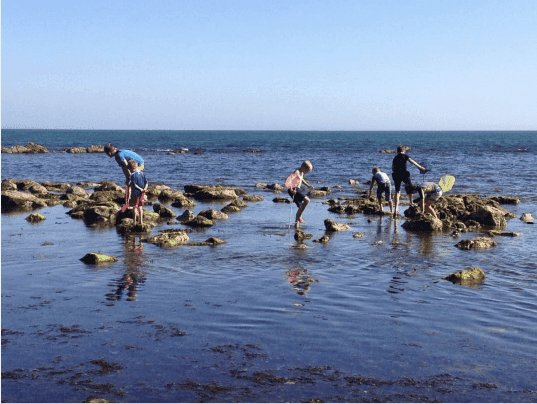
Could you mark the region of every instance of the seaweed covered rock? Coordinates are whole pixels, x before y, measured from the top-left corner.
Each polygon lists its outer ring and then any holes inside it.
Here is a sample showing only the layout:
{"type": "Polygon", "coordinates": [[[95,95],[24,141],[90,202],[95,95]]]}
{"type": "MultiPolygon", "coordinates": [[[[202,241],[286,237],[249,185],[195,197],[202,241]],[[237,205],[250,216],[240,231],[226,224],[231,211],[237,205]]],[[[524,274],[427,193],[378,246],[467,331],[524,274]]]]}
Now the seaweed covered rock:
{"type": "Polygon", "coordinates": [[[328,232],[344,231],[350,229],[350,226],[340,223],[334,221],[330,219],[325,219],[324,222],[325,227],[328,232]]]}
{"type": "Polygon", "coordinates": [[[120,224],[116,226],[117,231],[121,234],[140,233],[149,233],[154,225],[156,224],[152,223],[146,222],[142,224],[138,222],[138,223],[134,224],[134,220],[130,218],[125,218],[121,220],[120,224]]]}
{"type": "Polygon", "coordinates": [[[185,210],[182,214],[176,217],[176,221],[177,220],[182,223],[192,220],[195,218],[195,215],[193,211],[189,210],[185,210]]]}
{"type": "Polygon", "coordinates": [[[159,215],[159,217],[164,218],[175,218],[176,216],[175,211],[174,213],[171,209],[164,206],[158,203],[157,203],[153,205],[153,211],[159,215]]]}
{"type": "Polygon", "coordinates": [[[46,220],[45,216],[41,214],[37,213],[33,213],[26,217],[26,220],[31,223],[39,223],[45,220],[46,220]]]}
{"type": "Polygon", "coordinates": [[[468,286],[476,283],[480,283],[484,282],[486,278],[486,274],[482,269],[478,267],[474,267],[466,270],[456,272],[442,279],[458,284],[466,285],[468,286]]]}
{"type": "Polygon", "coordinates": [[[198,215],[194,219],[182,222],[184,223],[182,224],[192,227],[203,228],[210,227],[214,225],[213,221],[202,216],[198,215]]]}
{"type": "Polygon", "coordinates": [[[479,223],[486,226],[497,227],[503,227],[507,225],[505,216],[505,212],[495,207],[491,206],[483,206],[483,207],[469,214],[467,217],[468,220],[474,220],[479,223]]]}
{"type": "Polygon", "coordinates": [[[243,198],[244,201],[253,202],[259,202],[264,200],[263,196],[259,195],[247,195],[243,196],[243,198]]]}
{"type": "Polygon", "coordinates": [[[163,248],[171,248],[176,247],[180,245],[184,245],[188,243],[189,237],[185,230],[163,230],[160,235],[146,237],[145,241],[151,244],[157,245],[163,248]]]}
{"type": "Polygon", "coordinates": [[[478,237],[471,240],[462,240],[454,245],[458,248],[464,250],[482,250],[487,249],[493,247],[497,245],[497,243],[488,237],[478,237]]]}
{"type": "Polygon", "coordinates": [[[118,258],[117,258],[103,254],[93,253],[88,253],[83,257],[79,260],[87,264],[92,265],[105,265],[113,263],[118,262],[118,258]]]}

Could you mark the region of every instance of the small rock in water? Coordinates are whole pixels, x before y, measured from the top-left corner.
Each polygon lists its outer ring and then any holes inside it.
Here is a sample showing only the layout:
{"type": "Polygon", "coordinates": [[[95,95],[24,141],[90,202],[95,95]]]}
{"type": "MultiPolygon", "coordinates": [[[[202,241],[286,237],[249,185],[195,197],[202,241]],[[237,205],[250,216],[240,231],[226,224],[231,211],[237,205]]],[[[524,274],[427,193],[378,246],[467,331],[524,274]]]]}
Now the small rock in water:
{"type": "Polygon", "coordinates": [[[102,254],[93,253],[89,253],[80,259],[80,260],[85,263],[91,265],[104,265],[114,263],[118,261],[118,258],[102,254]]]}
{"type": "Polygon", "coordinates": [[[485,272],[479,267],[476,267],[465,270],[456,272],[442,279],[450,281],[454,283],[465,285],[469,285],[474,284],[480,282],[484,282],[486,278],[485,272]]]}

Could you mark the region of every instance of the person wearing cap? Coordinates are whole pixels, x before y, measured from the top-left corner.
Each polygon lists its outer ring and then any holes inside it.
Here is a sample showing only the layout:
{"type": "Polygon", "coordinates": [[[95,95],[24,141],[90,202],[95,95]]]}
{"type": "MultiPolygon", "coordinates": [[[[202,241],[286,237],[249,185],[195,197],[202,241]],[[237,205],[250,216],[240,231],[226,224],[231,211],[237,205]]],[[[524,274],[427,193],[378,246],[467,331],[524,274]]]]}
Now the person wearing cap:
{"type": "Polygon", "coordinates": [[[126,179],[126,199],[125,204],[129,203],[130,190],[128,185],[129,181],[132,171],[129,166],[129,161],[133,160],[136,161],[138,170],[143,171],[145,167],[145,164],[143,158],[135,152],[128,150],[119,150],[113,145],[110,143],[105,146],[104,151],[109,157],[115,157],[115,159],[118,164],[122,169],[126,179]]]}
{"type": "Polygon", "coordinates": [[[302,218],[302,214],[310,201],[309,197],[300,190],[300,187],[303,183],[311,189],[315,189],[304,179],[304,175],[312,170],[313,166],[311,162],[307,160],[302,163],[302,164],[295,172],[299,179],[299,182],[297,186],[292,188],[289,188],[288,193],[292,198],[293,202],[297,205],[298,209],[296,216],[295,224],[295,228],[299,228],[299,223],[305,223],[304,219],[302,218]]]}
{"type": "Polygon", "coordinates": [[[411,206],[413,202],[412,195],[412,185],[409,172],[406,167],[407,161],[414,165],[423,173],[427,172],[427,169],[416,162],[405,153],[408,148],[400,144],[397,149],[397,153],[392,162],[392,177],[394,181],[395,191],[395,198],[394,217],[396,217],[398,213],[398,207],[399,203],[401,182],[405,182],[405,188],[406,192],[409,197],[411,206]]]}

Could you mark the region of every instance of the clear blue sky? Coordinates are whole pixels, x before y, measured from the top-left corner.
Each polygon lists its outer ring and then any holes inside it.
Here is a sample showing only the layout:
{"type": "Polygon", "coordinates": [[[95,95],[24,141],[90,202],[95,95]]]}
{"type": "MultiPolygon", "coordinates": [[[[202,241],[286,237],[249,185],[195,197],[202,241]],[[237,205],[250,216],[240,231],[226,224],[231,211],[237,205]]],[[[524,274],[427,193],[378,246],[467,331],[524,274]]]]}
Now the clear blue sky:
{"type": "Polygon", "coordinates": [[[460,1],[368,0],[187,0],[82,0],[2,0],[1,128],[268,130],[537,130],[537,0],[464,0],[460,1]]]}

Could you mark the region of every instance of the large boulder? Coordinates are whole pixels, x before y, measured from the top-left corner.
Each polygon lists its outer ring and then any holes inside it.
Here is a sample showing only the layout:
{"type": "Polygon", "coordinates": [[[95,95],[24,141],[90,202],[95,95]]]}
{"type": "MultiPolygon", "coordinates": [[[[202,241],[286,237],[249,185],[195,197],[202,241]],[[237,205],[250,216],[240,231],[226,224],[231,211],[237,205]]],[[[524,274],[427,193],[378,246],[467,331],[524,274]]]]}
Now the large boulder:
{"type": "Polygon", "coordinates": [[[472,240],[462,240],[454,245],[458,248],[464,250],[482,250],[490,248],[497,245],[497,243],[488,237],[478,237],[472,240]]]}
{"type": "Polygon", "coordinates": [[[506,212],[498,208],[491,206],[484,206],[479,209],[473,212],[467,216],[467,220],[474,220],[481,224],[485,226],[498,227],[503,227],[507,225],[506,218],[506,212]]]}
{"type": "Polygon", "coordinates": [[[48,205],[42,200],[34,195],[24,192],[18,191],[2,191],[1,196],[1,209],[2,213],[5,213],[15,211],[28,211],[38,209],[48,205]]]}
{"type": "Polygon", "coordinates": [[[441,220],[431,215],[427,214],[420,214],[412,219],[405,222],[402,226],[404,230],[411,231],[415,231],[434,232],[442,230],[443,224],[441,220]]]}

